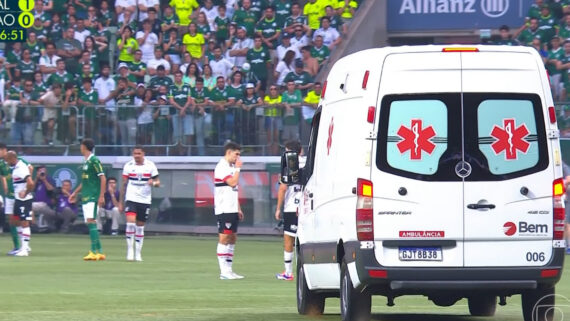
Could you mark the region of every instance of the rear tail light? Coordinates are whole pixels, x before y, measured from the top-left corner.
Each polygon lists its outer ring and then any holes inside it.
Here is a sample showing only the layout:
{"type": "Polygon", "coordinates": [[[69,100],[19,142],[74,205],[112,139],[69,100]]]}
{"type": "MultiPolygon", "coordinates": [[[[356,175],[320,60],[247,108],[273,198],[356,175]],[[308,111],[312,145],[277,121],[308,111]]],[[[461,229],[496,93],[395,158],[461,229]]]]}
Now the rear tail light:
{"type": "Polygon", "coordinates": [[[374,106],[370,106],[368,109],[367,118],[367,122],[372,124],[373,123],[374,123],[376,107],[374,106]]]}
{"type": "Polygon", "coordinates": [[[541,277],[544,278],[550,278],[558,276],[559,272],[559,270],[557,269],[544,269],[546,270],[541,270],[541,277]]]}
{"type": "Polygon", "coordinates": [[[556,240],[564,240],[565,218],[565,206],[564,202],[565,188],[564,180],[561,178],[554,180],[553,185],[553,239],[556,240]]]}
{"type": "Polygon", "coordinates": [[[551,105],[548,109],[549,115],[549,119],[551,124],[557,123],[556,122],[556,115],[555,108],[552,106],[551,105]]]}
{"type": "Polygon", "coordinates": [[[387,270],[369,270],[368,273],[370,277],[377,278],[387,278],[387,270]]]}
{"type": "Polygon", "coordinates": [[[356,225],[357,237],[359,241],[373,241],[374,237],[373,203],[373,185],[371,181],[361,179],[357,179],[357,194],[356,217],[356,225]]]}
{"type": "Polygon", "coordinates": [[[367,70],[364,75],[362,84],[362,88],[365,89],[367,88],[368,78],[369,80],[369,73],[371,73],[367,70]]]}

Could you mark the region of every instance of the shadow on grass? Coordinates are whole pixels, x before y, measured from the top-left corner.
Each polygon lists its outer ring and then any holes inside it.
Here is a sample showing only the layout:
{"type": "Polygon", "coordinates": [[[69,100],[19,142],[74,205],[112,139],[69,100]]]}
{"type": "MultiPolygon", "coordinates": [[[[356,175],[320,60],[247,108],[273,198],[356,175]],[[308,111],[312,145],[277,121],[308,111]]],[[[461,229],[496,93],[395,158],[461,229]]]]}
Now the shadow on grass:
{"type": "Polygon", "coordinates": [[[372,319],[370,320],[379,321],[454,321],[481,320],[481,318],[475,318],[469,315],[460,315],[438,314],[373,314],[372,319]]]}
{"type": "MultiPolygon", "coordinates": [[[[371,320],[372,321],[474,321],[489,320],[485,318],[475,318],[468,315],[431,314],[419,314],[373,314],[371,320]]],[[[301,320],[310,321],[340,321],[341,319],[340,314],[326,314],[319,316],[304,316],[294,313],[255,314],[253,313],[240,313],[239,315],[233,316],[234,320],[276,321],[303,321],[301,320]]],[[[227,318],[219,319],[207,319],[210,320],[227,320],[227,318]]]]}

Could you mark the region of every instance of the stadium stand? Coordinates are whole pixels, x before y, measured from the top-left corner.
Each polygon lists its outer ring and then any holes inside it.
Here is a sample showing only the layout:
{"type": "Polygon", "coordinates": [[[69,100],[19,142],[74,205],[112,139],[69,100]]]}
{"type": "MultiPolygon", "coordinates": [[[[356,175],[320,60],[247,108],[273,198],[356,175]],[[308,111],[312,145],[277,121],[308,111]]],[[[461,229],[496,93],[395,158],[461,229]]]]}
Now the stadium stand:
{"type": "Polygon", "coordinates": [[[301,109],[303,105],[292,107],[279,103],[268,89],[275,84],[281,96],[286,90],[286,82],[291,78],[304,97],[312,89],[318,70],[322,69],[350,32],[350,25],[363,1],[331,0],[289,1],[285,0],[230,0],[224,1],[136,0],[36,0],[34,9],[35,23],[29,30],[27,42],[6,45],[0,55],[0,101],[2,105],[0,139],[28,154],[77,155],[79,140],[91,136],[99,147],[98,154],[127,155],[130,147],[137,143],[153,146],[152,155],[217,155],[221,144],[230,139],[245,145],[244,151],[259,155],[272,155],[278,153],[274,143],[283,144],[282,138],[267,134],[274,130],[280,135],[285,117],[288,124],[298,124],[295,137],[299,135],[306,124],[298,111],[291,114],[292,109],[301,109]],[[250,104],[245,102],[247,84],[253,84],[255,103],[259,97],[262,103],[250,104]],[[183,82],[174,82],[177,70],[183,71],[183,82]],[[268,117],[280,119],[269,123],[273,126],[268,132],[266,124],[268,117]],[[197,78],[203,78],[203,89],[196,89],[197,78]],[[298,73],[297,65],[302,65],[302,72],[298,73]],[[34,83],[26,89],[28,79],[34,83]],[[217,85],[218,76],[224,77],[217,85]]]}

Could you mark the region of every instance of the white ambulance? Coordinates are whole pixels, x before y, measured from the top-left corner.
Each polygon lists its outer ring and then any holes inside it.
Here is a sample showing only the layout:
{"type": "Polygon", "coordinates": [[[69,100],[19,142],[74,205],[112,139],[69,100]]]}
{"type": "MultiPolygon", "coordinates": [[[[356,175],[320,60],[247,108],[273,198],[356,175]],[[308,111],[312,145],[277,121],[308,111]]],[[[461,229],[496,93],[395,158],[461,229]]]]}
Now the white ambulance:
{"type": "Polygon", "coordinates": [[[365,50],[340,59],[333,67],[324,86],[320,105],[314,117],[307,162],[302,175],[296,176],[295,153],[289,153],[283,156],[283,181],[300,181],[304,187],[299,217],[297,248],[297,303],[300,314],[322,314],[326,297],[340,296],[342,320],[370,320],[372,295],[386,296],[389,307],[394,304],[394,298],[404,295],[423,295],[439,306],[450,306],[467,297],[470,314],[477,316],[492,316],[498,301],[503,305],[510,296],[522,294],[524,321],[545,321],[551,319],[555,285],[561,277],[564,258],[564,188],[559,137],[547,73],[539,55],[533,48],[498,46],[417,46],[365,50]]]}

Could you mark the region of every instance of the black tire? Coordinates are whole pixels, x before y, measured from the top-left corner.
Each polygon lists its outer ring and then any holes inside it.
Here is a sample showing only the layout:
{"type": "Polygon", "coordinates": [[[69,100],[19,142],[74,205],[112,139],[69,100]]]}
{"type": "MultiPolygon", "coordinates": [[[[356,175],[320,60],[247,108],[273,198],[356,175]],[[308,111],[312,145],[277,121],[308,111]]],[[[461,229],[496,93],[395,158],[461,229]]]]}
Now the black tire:
{"type": "Polygon", "coordinates": [[[524,321],[552,321],[554,316],[555,296],[555,287],[532,290],[530,290],[523,292],[521,297],[522,301],[522,306],[524,321]]]}
{"type": "Polygon", "coordinates": [[[490,295],[479,295],[473,296],[468,298],[468,303],[469,311],[472,316],[494,316],[496,311],[497,301],[497,297],[490,295]]]}
{"type": "Polygon", "coordinates": [[[371,294],[366,291],[362,292],[354,289],[350,276],[346,262],[343,261],[341,268],[341,276],[340,297],[341,315],[342,321],[369,321],[371,318],[371,294]]]}
{"type": "Polygon", "coordinates": [[[297,305],[298,313],[302,315],[311,315],[313,316],[322,315],[324,311],[325,301],[325,296],[321,294],[315,293],[313,291],[309,290],[305,278],[303,264],[302,260],[298,256],[297,267],[297,280],[296,285],[297,291],[297,305]]]}

